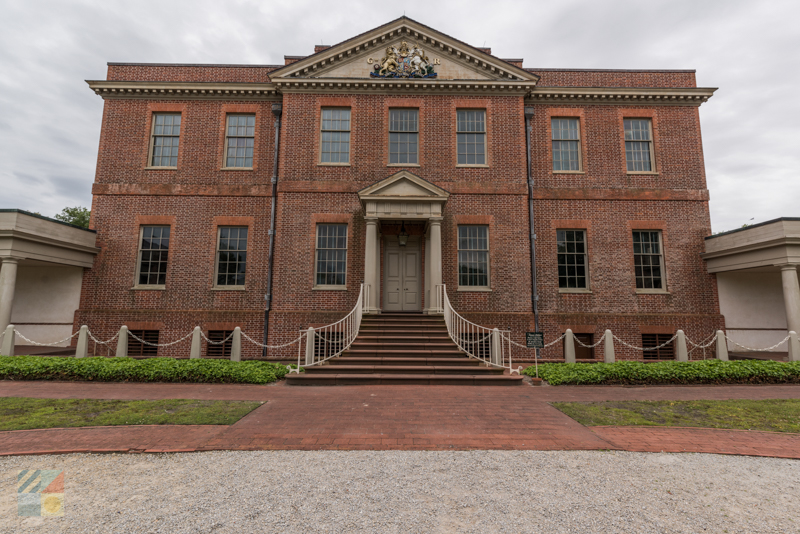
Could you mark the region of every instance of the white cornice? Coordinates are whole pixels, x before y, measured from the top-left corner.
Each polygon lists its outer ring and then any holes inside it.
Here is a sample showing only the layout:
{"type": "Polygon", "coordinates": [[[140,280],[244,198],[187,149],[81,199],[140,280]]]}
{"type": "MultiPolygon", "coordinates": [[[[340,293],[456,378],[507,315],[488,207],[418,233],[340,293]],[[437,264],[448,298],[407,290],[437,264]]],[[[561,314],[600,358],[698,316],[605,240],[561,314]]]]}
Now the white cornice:
{"type": "Polygon", "coordinates": [[[698,106],[707,101],[718,88],[597,88],[575,87],[544,87],[538,86],[533,89],[525,103],[532,104],[540,103],[549,104],[568,104],[572,103],[587,104],[663,105],[698,106]]]}
{"type": "Polygon", "coordinates": [[[192,82],[152,82],[130,81],[97,81],[87,80],[87,83],[94,92],[104,98],[123,98],[128,99],[135,98],[154,99],[172,98],[179,99],[200,99],[273,100],[280,100],[280,96],[277,92],[275,84],[269,83],[238,83],[218,82],[214,83],[192,82]]]}
{"type": "Polygon", "coordinates": [[[405,78],[387,79],[353,78],[349,79],[340,78],[318,79],[278,79],[273,82],[280,93],[365,93],[369,94],[380,93],[392,93],[471,94],[478,93],[526,95],[535,87],[535,82],[516,81],[470,80],[403,79],[405,78]]]}

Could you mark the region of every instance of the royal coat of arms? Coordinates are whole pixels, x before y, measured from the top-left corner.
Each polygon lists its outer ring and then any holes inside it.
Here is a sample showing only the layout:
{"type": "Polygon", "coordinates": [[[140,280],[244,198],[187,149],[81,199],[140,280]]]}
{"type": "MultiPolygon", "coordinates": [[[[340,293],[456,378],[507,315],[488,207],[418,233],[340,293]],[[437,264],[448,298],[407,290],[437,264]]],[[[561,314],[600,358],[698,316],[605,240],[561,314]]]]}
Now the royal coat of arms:
{"type": "Polygon", "coordinates": [[[386,49],[386,54],[379,62],[374,64],[373,71],[369,76],[381,78],[433,78],[437,77],[432,63],[422,48],[415,44],[410,45],[404,40],[399,47],[391,46],[386,49]]]}

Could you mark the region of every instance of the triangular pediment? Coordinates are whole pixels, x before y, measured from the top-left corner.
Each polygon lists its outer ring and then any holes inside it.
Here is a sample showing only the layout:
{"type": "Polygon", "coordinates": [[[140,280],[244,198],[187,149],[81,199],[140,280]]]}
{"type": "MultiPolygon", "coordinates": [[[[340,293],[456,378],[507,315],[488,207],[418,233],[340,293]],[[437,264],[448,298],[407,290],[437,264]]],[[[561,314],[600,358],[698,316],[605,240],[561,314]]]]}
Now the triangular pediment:
{"type": "Polygon", "coordinates": [[[374,82],[457,80],[524,82],[536,83],[538,76],[406,17],[403,17],[269,73],[272,80],[282,80],[324,79],[370,80],[374,82]],[[388,56],[400,63],[399,68],[391,62],[385,62],[388,56]],[[411,78],[406,77],[409,72],[415,73],[411,78]]]}
{"type": "Polygon", "coordinates": [[[358,192],[359,198],[363,199],[413,199],[437,201],[445,201],[449,196],[449,192],[409,172],[404,170],[363,189],[358,192]]]}

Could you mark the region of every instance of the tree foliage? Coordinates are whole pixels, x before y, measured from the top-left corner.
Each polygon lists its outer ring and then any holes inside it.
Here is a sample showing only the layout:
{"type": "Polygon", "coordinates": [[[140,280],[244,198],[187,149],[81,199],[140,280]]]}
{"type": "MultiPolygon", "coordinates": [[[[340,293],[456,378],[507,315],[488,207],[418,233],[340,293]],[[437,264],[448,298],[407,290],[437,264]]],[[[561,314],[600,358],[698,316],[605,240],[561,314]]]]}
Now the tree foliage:
{"type": "Polygon", "coordinates": [[[91,211],[87,208],[77,206],[75,207],[65,207],[61,213],[55,215],[54,218],[61,221],[88,229],[91,211]]]}

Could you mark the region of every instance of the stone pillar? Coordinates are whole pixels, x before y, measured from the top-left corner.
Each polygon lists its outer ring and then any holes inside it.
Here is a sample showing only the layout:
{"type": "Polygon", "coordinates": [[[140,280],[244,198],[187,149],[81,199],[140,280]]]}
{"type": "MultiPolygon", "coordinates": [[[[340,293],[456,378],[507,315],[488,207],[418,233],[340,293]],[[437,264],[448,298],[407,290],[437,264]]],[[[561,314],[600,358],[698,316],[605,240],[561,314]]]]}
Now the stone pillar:
{"type": "Polygon", "coordinates": [[[120,329],[118,337],[118,341],[117,345],[116,354],[117,357],[128,357],[128,330],[127,326],[123,325],[120,329]]]}
{"type": "Polygon", "coordinates": [[[193,331],[191,342],[190,355],[190,359],[197,359],[201,358],[201,330],[199,326],[196,326],[193,331]]]}
{"type": "Polygon", "coordinates": [[[365,244],[365,259],[364,282],[368,292],[368,298],[367,302],[366,313],[371,314],[378,313],[377,304],[380,290],[379,285],[380,280],[378,258],[379,251],[378,232],[377,230],[378,218],[365,218],[367,224],[365,244]]]}
{"type": "Polygon", "coordinates": [[[727,341],[724,332],[721,330],[717,330],[716,339],[716,355],[718,360],[725,361],[729,360],[727,345],[727,341]]]}
{"type": "Polygon", "coordinates": [[[687,344],[685,335],[684,331],[679,329],[676,333],[677,334],[676,343],[676,361],[688,361],[688,355],[687,344]]]}
{"type": "Polygon", "coordinates": [[[615,363],[615,357],[614,342],[612,333],[610,329],[606,329],[604,335],[604,363],[615,363]]]}
{"type": "Polygon", "coordinates": [[[576,363],[576,355],[575,350],[574,335],[571,329],[567,329],[565,335],[563,343],[564,343],[565,363],[576,363]]]}
{"type": "Polygon", "coordinates": [[[0,269],[0,331],[4,331],[11,322],[11,316],[14,298],[18,264],[19,258],[11,257],[3,257],[0,269]]]}
{"type": "Polygon", "coordinates": [[[432,294],[432,305],[437,308],[437,312],[443,307],[443,302],[437,302],[438,286],[442,284],[442,255],[441,232],[441,218],[431,218],[430,221],[430,280],[431,278],[430,286],[432,294]]]}
{"type": "Polygon", "coordinates": [[[792,264],[781,266],[782,284],[788,331],[800,332],[800,285],[798,281],[797,266],[792,264]]]}

